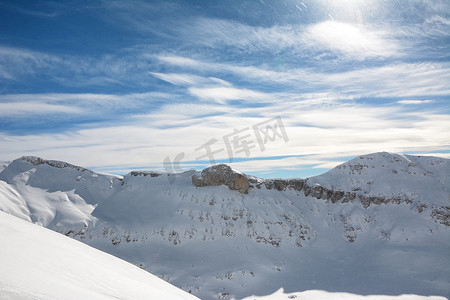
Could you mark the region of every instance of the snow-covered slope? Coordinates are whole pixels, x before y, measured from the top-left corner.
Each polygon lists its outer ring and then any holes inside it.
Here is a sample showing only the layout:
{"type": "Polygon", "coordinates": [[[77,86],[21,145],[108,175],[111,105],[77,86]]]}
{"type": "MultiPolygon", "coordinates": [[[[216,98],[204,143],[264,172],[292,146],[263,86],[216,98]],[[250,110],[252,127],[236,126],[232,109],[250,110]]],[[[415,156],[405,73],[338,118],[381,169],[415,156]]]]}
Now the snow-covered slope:
{"type": "Polygon", "coordinates": [[[153,299],[166,299],[193,300],[197,298],[124,261],[79,242],[38,226],[34,225],[0,211],[0,299],[41,300],[54,299],[77,300],[81,299],[98,300],[123,299],[140,299],[144,300],[153,299]]]}
{"type": "Polygon", "coordinates": [[[4,170],[2,169],[4,169],[9,165],[10,161],[0,161],[0,172],[4,170]]]}
{"type": "Polygon", "coordinates": [[[301,292],[289,293],[284,293],[284,291],[281,287],[281,289],[270,295],[264,296],[251,296],[241,300],[289,300],[293,299],[312,300],[443,300],[447,298],[439,296],[424,296],[414,295],[408,294],[395,296],[379,295],[359,295],[348,293],[332,293],[324,291],[317,290],[313,290],[301,292]]]}
{"type": "Polygon", "coordinates": [[[206,300],[241,298],[254,294],[270,294],[283,286],[288,293],[314,289],[361,294],[409,294],[450,296],[450,262],[448,258],[450,246],[450,162],[443,158],[405,156],[387,153],[376,153],[359,157],[322,175],[306,179],[263,179],[241,174],[223,166],[200,172],[191,171],[176,175],[151,172],[132,172],[122,178],[97,174],[91,171],[65,163],[26,157],[14,161],[0,173],[0,209],[65,234],[140,266],[177,286],[206,300]]]}

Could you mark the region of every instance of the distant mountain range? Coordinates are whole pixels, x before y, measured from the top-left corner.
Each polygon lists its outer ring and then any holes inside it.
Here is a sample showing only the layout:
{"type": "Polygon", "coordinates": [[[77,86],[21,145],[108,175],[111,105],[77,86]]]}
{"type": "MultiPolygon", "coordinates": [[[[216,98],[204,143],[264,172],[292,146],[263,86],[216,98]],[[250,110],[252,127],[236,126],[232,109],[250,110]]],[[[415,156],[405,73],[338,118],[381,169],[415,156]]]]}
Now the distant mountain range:
{"type": "Polygon", "coordinates": [[[23,157],[8,163],[0,164],[0,210],[74,238],[91,246],[126,260],[203,299],[228,299],[271,294],[283,287],[287,293],[308,290],[393,295],[406,294],[450,296],[450,160],[436,157],[403,155],[383,152],[359,156],[321,175],[304,179],[264,179],[241,173],[225,165],[212,166],[201,171],[189,171],[179,174],[134,171],[122,177],[100,174],[68,163],[34,157],[23,157]]]}

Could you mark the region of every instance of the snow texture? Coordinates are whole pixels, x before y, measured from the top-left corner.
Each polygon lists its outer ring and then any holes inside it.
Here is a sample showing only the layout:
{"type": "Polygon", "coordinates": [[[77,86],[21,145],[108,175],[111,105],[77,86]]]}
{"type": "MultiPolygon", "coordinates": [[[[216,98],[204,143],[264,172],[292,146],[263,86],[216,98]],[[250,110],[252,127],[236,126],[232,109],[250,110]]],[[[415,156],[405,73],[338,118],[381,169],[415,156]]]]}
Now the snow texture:
{"type": "Polygon", "coordinates": [[[77,300],[82,299],[99,300],[122,299],[162,299],[193,300],[197,298],[171,285],[141,269],[122,260],[81,243],[41,227],[34,225],[0,211],[0,235],[2,243],[0,249],[0,299],[26,299],[41,300],[54,299],[77,300]]]}
{"type": "Polygon", "coordinates": [[[0,172],[1,172],[9,165],[10,161],[0,161],[0,172]]]}
{"type": "Polygon", "coordinates": [[[284,291],[281,287],[281,289],[274,293],[270,295],[264,296],[251,296],[242,300],[289,300],[293,299],[312,300],[443,300],[447,298],[438,296],[423,296],[413,295],[409,294],[396,296],[376,295],[370,295],[366,296],[347,293],[332,293],[324,291],[314,290],[292,293],[284,293],[284,291]]]}

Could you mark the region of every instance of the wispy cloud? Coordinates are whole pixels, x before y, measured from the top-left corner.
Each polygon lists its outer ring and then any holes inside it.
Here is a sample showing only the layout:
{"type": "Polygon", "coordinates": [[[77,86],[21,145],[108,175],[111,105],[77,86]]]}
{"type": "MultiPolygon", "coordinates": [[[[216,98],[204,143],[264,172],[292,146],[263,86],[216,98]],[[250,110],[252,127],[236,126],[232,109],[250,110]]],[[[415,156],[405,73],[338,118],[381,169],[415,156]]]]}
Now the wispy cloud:
{"type": "Polygon", "coordinates": [[[413,104],[411,105],[420,104],[431,103],[434,101],[430,100],[401,100],[397,101],[397,103],[402,104],[413,104]]]}
{"type": "Polygon", "coordinates": [[[36,3],[28,4],[25,9],[18,3],[4,3],[0,4],[0,7],[5,8],[11,11],[30,16],[42,18],[52,18],[60,15],[62,9],[64,5],[51,3],[52,2],[47,2],[43,3],[36,3]]]}
{"type": "Polygon", "coordinates": [[[18,10],[20,13],[32,16],[40,17],[45,18],[50,18],[55,17],[59,15],[59,13],[55,11],[51,12],[38,11],[34,10],[20,10],[22,9],[18,10]]]}
{"type": "Polygon", "coordinates": [[[44,77],[48,81],[59,84],[63,86],[104,86],[108,87],[120,85],[125,86],[146,86],[151,76],[148,72],[151,63],[146,56],[146,50],[127,49],[123,52],[101,55],[96,57],[79,55],[58,55],[52,54],[20,48],[6,47],[0,45],[0,76],[11,81],[21,81],[25,79],[34,79],[37,77],[44,77]]]}
{"type": "Polygon", "coordinates": [[[9,72],[2,66],[0,66],[0,78],[7,79],[5,80],[10,80],[14,79],[13,75],[9,72]]]}
{"type": "Polygon", "coordinates": [[[326,50],[344,59],[363,60],[378,57],[392,57],[401,55],[401,48],[393,36],[386,30],[370,28],[362,24],[333,21],[325,21],[310,25],[294,25],[263,27],[246,25],[239,22],[216,19],[200,18],[191,26],[180,27],[182,38],[188,39],[190,43],[197,43],[212,47],[222,47],[226,45],[236,47],[243,50],[251,52],[271,51],[276,54],[287,50],[301,56],[308,55],[320,55],[326,50]]]}
{"type": "MultiPolygon", "coordinates": [[[[111,162],[125,162],[129,165],[162,168],[162,163],[167,155],[172,158],[182,151],[186,154],[183,162],[196,163],[198,157],[203,154],[194,150],[214,138],[218,140],[213,149],[226,149],[223,137],[237,129],[243,129],[273,117],[280,112],[289,137],[289,143],[278,141],[268,144],[264,152],[253,148],[250,158],[281,156],[307,156],[303,159],[275,159],[262,162],[241,161],[236,163],[235,167],[247,172],[270,168],[288,169],[314,166],[318,168],[330,167],[342,161],[335,157],[347,157],[364,153],[383,151],[401,152],[410,151],[439,150],[441,145],[448,143],[449,117],[430,112],[413,113],[401,110],[401,106],[380,108],[363,105],[349,106],[343,105],[328,109],[324,106],[298,107],[281,102],[270,108],[265,107],[253,108],[251,116],[246,115],[245,110],[237,111],[231,107],[218,104],[167,104],[158,109],[145,115],[137,115],[129,124],[93,128],[73,131],[67,134],[45,134],[21,136],[2,134],[2,147],[0,154],[4,159],[14,159],[17,155],[31,154],[65,160],[99,169],[111,167],[111,162]]],[[[215,159],[228,159],[227,151],[223,150],[215,159]]],[[[182,167],[188,168],[189,164],[182,167]]]]}
{"type": "Polygon", "coordinates": [[[54,56],[39,52],[16,48],[6,47],[0,45],[0,62],[4,73],[9,74],[3,78],[10,79],[16,79],[17,76],[28,74],[34,74],[39,71],[50,66],[61,62],[60,59],[54,56]]]}
{"type": "Polygon", "coordinates": [[[171,95],[157,92],[121,95],[105,94],[72,94],[56,93],[34,94],[14,94],[0,95],[0,116],[9,118],[13,117],[18,118],[22,118],[33,115],[41,115],[50,114],[49,119],[53,118],[53,114],[57,113],[62,114],[81,115],[85,118],[89,118],[93,121],[97,120],[101,120],[105,118],[114,119],[118,122],[123,119],[127,119],[130,113],[144,113],[148,110],[153,110],[163,104],[171,95]]]}
{"type": "Polygon", "coordinates": [[[78,107],[74,107],[65,105],[57,105],[31,101],[33,102],[22,102],[4,103],[0,103],[0,117],[8,117],[22,115],[44,115],[57,113],[74,114],[79,114],[87,111],[78,107]]]}
{"type": "Polygon", "coordinates": [[[255,84],[262,82],[274,84],[275,83],[290,86],[292,91],[322,93],[328,92],[336,98],[374,97],[401,97],[424,96],[441,96],[450,94],[450,88],[446,82],[450,82],[450,65],[446,63],[401,63],[389,64],[378,67],[363,68],[351,71],[335,72],[318,72],[309,68],[294,68],[287,71],[278,71],[260,66],[242,66],[238,64],[232,64],[209,62],[174,56],[157,56],[158,59],[166,63],[177,66],[185,70],[189,69],[204,72],[212,72],[219,69],[221,73],[228,72],[255,84]]]}
{"type": "Polygon", "coordinates": [[[202,100],[211,100],[215,101],[219,103],[224,103],[228,100],[242,100],[261,101],[266,102],[270,101],[272,97],[268,94],[255,91],[248,89],[241,89],[230,87],[216,87],[198,88],[192,87],[188,89],[190,94],[202,100]]]}
{"type": "Polygon", "coordinates": [[[150,73],[154,76],[160,79],[175,85],[186,86],[187,88],[187,93],[200,100],[205,101],[213,101],[224,104],[226,101],[233,100],[247,100],[259,102],[267,102],[273,100],[274,95],[269,94],[249,89],[242,89],[233,87],[231,83],[225,80],[215,77],[205,77],[191,74],[181,73],[150,73]]]}
{"type": "Polygon", "coordinates": [[[231,83],[228,82],[219,78],[211,77],[204,77],[187,73],[161,73],[151,72],[152,75],[162,80],[170,83],[176,85],[198,86],[199,85],[218,85],[218,84],[226,86],[231,86],[231,83]]]}
{"type": "Polygon", "coordinates": [[[343,86],[342,90],[348,93],[357,93],[364,96],[393,97],[434,96],[440,96],[449,94],[450,88],[446,83],[450,80],[450,65],[446,63],[410,63],[408,64],[400,64],[386,65],[381,67],[360,69],[355,71],[346,72],[334,74],[328,74],[327,79],[332,86],[343,86]]]}

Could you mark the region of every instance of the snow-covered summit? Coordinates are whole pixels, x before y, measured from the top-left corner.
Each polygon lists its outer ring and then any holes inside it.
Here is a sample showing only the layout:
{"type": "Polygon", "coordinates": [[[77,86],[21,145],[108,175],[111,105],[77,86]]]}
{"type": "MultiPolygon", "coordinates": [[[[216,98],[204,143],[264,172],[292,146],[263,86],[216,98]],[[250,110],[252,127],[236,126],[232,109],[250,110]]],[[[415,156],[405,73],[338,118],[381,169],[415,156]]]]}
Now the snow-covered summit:
{"type": "Polygon", "coordinates": [[[53,229],[62,228],[86,227],[90,223],[95,222],[91,214],[95,207],[99,203],[110,197],[120,185],[121,179],[115,176],[102,175],[89,170],[60,161],[47,160],[30,156],[17,159],[8,164],[6,168],[0,172],[0,198],[2,205],[1,210],[15,215],[21,218],[53,229]]]}
{"type": "Polygon", "coordinates": [[[430,178],[438,182],[443,186],[450,187],[450,179],[448,175],[450,170],[450,160],[444,158],[429,156],[419,156],[407,155],[383,152],[364,155],[359,156],[347,162],[342,164],[323,174],[315,177],[316,181],[323,180],[323,184],[330,188],[331,181],[341,186],[349,181],[343,180],[346,178],[354,178],[358,177],[375,179],[379,180],[384,179],[402,178],[402,180],[414,180],[416,181],[430,178]]]}
{"type": "Polygon", "coordinates": [[[49,192],[60,191],[68,191],[73,190],[89,203],[94,204],[100,202],[110,195],[116,186],[120,184],[121,178],[116,176],[110,175],[99,174],[85,168],[65,162],[53,160],[46,160],[38,157],[30,156],[25,156],[11,162],[0,174],[0,180],[10,183],[14,182],[18,184],[20,183],[45,190],[49,192]]]}
{"type": "Polygon", "coordinates": [[[319,185],[328,190],[340,190],[353,193],[366,207],[372,203],[407,201],[405,202],[423,203],[427,205],[449,205],[450,199],[450,160],[438,157],[405,155],[384,152],[362,155],[338,166],[319,176],[308,178],[307,183],[311,186],[319,185]],[[389,199],[384,201],[380,198],[389,199]]]}

